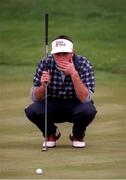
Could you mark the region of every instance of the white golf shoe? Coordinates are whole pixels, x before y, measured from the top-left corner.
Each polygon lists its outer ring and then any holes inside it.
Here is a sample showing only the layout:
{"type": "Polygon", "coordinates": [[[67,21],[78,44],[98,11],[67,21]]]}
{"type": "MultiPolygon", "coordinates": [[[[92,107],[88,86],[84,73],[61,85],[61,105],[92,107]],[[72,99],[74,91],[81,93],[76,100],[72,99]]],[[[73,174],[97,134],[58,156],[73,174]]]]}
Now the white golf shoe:
{"type": "Polygon", "coordinates": [[[76,148],[83,148],[87,145],[86,144],[83,138],[82,139],[78,139],[73,136],[72,137],[71,133],[69,137],[72,142],[72,146],[76,148]]]}
{"type": "Polygon", "coordinates": [[[46,144],[47,146],[48,148],[52,148],[56,146],[56,141],[60,138],[61,134],[58,129],[57,127],[56,132],[56,133],[48,136],[47,139],[46,143],[45,142],[44,140],[42,147],[43,146],[44,148],[46,144]]]}

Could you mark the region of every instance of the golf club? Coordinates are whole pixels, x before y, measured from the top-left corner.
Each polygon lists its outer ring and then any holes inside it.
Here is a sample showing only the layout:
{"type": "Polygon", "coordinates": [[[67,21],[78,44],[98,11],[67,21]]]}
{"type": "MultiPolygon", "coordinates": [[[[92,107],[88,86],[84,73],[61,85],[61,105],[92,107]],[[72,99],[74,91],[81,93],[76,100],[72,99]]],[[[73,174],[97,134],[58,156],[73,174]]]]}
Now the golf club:
{"type": "MultiPolygon", "coordinates": [[[[44,18],[45,24],[45,53],[46,61],[46,65],[45,69],[47,70],[47,64],[48,50],[48,13],[46,13],[44,18]]],[[[45,135],[44,139],[45,145],[42,150],[43,151],[47,151],[48,147],[47,149],[47,84],[46,82],[45,89],[45,135]]]]}

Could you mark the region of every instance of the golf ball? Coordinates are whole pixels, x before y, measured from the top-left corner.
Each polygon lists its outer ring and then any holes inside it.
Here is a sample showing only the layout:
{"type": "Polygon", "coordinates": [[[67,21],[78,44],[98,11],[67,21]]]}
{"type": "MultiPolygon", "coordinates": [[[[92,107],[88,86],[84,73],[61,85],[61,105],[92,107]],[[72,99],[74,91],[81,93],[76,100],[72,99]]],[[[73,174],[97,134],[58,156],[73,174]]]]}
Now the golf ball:
{"type": "Polygon", "coordinates": [[[39,168],[37,169],[36,170],[36,174],[41,175],[43,172],[44,171],[40,168],[39,168]]]}

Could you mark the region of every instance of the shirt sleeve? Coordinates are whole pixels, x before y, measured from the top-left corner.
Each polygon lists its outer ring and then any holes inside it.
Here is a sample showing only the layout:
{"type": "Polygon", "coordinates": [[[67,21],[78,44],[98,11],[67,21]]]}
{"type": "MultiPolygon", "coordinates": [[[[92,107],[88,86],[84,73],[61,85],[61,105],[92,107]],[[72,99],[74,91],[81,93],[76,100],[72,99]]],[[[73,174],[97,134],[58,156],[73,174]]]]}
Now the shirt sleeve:
{"type": "Polygon", "coordinates": [[[82,61],[81,68],[81,74],[80,75],[81,79],[85,85],[86,85],[89,90],[90,91],[94,93],[95,81],[94,71],[92,65],[89,60],[85,59],[82,61]]]}
{"type": "Polygon", "coordinates": [[[36,70],[33,81],[33,86],[40,86],[41,84],[41,80],[42,72],[44,71],[45,67],[45,60],[43,60],[45,59],[41,60],[36,69],[36,70]]]}

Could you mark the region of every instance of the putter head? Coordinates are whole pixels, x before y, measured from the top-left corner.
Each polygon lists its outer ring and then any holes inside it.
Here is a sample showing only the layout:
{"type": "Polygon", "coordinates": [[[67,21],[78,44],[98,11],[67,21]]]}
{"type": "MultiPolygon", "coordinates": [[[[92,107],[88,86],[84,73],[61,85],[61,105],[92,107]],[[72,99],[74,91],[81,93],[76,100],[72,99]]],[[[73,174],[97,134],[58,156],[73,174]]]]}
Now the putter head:
{"type": "Polygon", "coordinates": [[[42,146],[42,151],[47,151],[48,148],[47,143],[47,139],[46,136],[42,146]]]}
{"type": "Polygon", "coordinates": [[[48,150],[48,148],[47,147],[43,147],[42,151],[44,151],[44,152],[48,150]]]}

